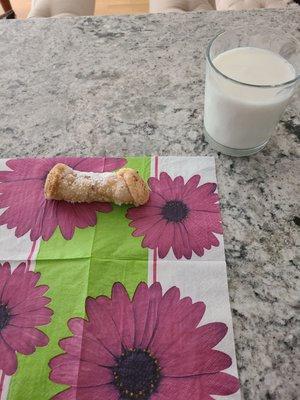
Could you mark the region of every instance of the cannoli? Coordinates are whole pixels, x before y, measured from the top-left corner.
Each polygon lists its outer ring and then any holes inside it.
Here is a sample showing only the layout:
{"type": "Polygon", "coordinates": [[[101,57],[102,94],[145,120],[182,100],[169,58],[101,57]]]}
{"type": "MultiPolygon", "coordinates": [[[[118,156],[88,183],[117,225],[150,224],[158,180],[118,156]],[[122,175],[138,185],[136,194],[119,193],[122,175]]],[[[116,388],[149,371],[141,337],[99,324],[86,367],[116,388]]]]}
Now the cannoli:
{"type": "Polygon", "coordinates": [[[48,174],[45,184],[44,190],[46,199],[53,200],[63,200],[69,202],[107,202],[111,202],[118,205],[125,204],[132,204],[136,206],[145,204],[149,198],[149,189],[147,185],[135,170],[130,168],[123,168],[117,171],[98,173],[77,171],[62,163],[55,165],[48,174]]]}

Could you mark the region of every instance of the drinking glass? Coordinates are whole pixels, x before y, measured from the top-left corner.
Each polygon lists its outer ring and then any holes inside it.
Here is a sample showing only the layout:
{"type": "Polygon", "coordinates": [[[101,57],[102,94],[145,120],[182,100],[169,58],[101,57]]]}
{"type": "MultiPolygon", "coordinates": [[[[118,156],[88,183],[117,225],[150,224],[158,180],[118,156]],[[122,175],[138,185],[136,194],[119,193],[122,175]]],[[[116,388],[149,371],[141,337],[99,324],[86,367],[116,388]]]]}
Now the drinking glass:
{"type": "Polygon", "coordinates": [[[265,147],[281,116],[296,90],[300,79],[300,46],[298,41],[293,37],[275,29],[275,30],[263,30],[259,32],[235,30],[219,33],[209,44],[206,55],[206,74],[204,120],[205,138],[213,148],[223,153],[234,156],[246,156],[256,153],[265,147]],[[295,71],[295,77],[283,83],[272,85],[260,85],[241,82],[227,76],[214,65],[214,60],[219,54],[240,47],[248,47],[268,50],[282,57],[292,65],[295,71]]]}

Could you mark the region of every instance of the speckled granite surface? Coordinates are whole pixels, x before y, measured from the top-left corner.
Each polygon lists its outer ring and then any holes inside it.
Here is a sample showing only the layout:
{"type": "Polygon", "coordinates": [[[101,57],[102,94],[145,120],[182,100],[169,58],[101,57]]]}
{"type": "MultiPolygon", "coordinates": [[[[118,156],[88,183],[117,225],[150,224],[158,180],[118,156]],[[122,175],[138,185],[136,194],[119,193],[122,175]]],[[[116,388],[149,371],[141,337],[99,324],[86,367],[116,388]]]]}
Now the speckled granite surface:
{"type": "Polygon", "coordinates": [[[251,26],[278,27],[299,37],[300,6],[284,11],[268,11],[177,14],[131,17],[87,18],[60,20],[6,21],[0,23],[0,157],[10,157],[36,155],[115,155],[120,154],[199,155],[212,154],[216,155],[224,225],[230,295],[233,314],[239,370],[245,399],[295,400],[299,394],[296,384],[297,346],[299,300],[299,269],[296,258],[297,218],[298,178],[300,174],[298,139],[300,132],[299,103],[294,102],[285,113],[276,133],[264,151],[250,158],[236,159],[220,155],[209,149],[203,139],[204,48],[215,33],[224,28],[251,26]]]}

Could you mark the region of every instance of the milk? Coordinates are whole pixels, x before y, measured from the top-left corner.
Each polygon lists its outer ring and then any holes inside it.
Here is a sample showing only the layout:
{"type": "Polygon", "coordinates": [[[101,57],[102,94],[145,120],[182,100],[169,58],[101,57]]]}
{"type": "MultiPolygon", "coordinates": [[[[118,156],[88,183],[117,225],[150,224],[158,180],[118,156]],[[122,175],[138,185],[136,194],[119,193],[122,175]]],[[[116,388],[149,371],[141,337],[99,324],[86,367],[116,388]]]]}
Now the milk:
{"type": "MultiPolygon", "coordinates": [[[[208,64],[206,80],[204,122],[205,128],[209,136],[216,142],[224,146],[235,149],[249,149],[258,147],[267,142],[289,101],[293,93],[293,85],[286,85],[281,87],[269,88],[243,85],[227,79],[217,72],[208,64]]],[[[218,71],[234,80],[252,85],[275,85],[282,84],[294,79],[296,74],[292,65],[279,55],[268,50],[252,47],[240,47],[220,53],[212,62],[218,71]]]]}

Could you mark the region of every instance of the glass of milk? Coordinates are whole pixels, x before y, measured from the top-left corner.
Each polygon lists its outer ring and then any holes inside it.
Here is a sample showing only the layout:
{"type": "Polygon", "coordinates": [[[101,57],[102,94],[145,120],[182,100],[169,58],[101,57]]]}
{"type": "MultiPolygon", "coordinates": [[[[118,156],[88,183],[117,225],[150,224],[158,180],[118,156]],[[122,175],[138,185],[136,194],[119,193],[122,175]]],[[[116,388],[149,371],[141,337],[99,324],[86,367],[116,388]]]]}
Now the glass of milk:
{"type": "Polygon", "coordinates": [[[257,32],[249,32],[233,30],[221,33],[214,38],[208,47],[206,56],[207,60],[205,94],[204,122],[205,134],[206,139],[213,148],[226,154],[236,156],[244,156],[256,153],[265,147],[279,120],[295,91],[300,79],[300,46],[296,39],[277,30],[257,32]]]}

